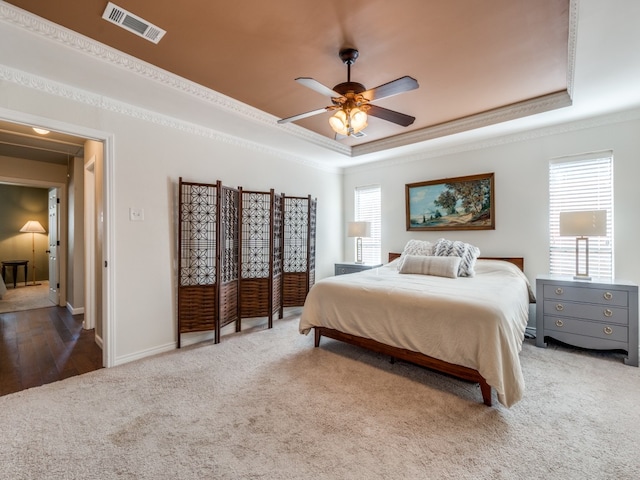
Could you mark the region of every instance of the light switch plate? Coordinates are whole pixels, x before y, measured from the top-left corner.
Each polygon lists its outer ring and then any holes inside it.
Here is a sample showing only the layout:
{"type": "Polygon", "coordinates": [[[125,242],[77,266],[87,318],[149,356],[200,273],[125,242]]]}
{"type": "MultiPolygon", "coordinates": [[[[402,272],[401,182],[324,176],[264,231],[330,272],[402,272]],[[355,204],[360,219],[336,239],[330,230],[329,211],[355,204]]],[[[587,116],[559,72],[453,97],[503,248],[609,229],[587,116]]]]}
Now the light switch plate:
{"type": "Polygon", "coordinates": [[[129,211],[129,217],[130,221],[144,221],[144,209],[140,208],[131,208],[130,206],[129,211]]]}

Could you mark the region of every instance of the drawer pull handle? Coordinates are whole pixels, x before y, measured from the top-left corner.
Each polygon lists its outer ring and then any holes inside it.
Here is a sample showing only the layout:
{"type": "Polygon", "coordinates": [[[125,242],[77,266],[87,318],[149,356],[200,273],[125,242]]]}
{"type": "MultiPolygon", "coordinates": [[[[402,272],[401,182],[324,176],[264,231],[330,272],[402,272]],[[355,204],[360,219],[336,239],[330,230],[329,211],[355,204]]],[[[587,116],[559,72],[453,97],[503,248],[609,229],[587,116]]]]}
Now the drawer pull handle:
{"type": "Polygon", "coordinates": [[[555,291],[555,292],[557,295],[561,295],[565,292],[563,292],[563,288],[559,287],[557,287],[555,291]]]}
{"type": "Polygon", "coordinates": [[[612,293],[607,291],[603,295],[604,299],[609,300],[611,300],[613,298],[613,294],[612,293]]]}
{"type": "Polygon", "coordinates": [[[613,333],[613,329],[609,326],[605,326],[603,330],[606,335],[611,335],[613,333]]]}
{"type": "Polygon", "coordinates": [[[605,317],[611,317],[613,314],[612,310],[608,309],[605,309],[603,312],[605,317]]]}
{"type": "Polygon", "coordinates": [[[555,321],[555,325],[558,327],[563,327],[563,325],[564,325],[562,320],[558,319],[555,321]]]}
{"type": "Polygon", "coordinates": [[[563,311],[564,308],[562,304],[557,304],[555,307],[556,310],[559,311],[563,311]]]}

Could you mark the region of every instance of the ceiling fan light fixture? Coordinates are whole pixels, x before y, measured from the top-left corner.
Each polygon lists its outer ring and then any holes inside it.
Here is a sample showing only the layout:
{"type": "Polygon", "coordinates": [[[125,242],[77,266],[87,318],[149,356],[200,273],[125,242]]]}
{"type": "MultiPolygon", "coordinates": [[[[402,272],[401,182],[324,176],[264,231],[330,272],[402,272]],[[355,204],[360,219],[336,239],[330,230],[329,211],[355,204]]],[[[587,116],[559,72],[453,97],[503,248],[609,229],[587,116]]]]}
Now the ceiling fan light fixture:
{"type": "Polygon", "coordinates": [[[335,114],[329,118],[329,123],[331,127],[336,133],[347,136],[361,131],[368,126],[367,115],[364,110],[357,107],[355,107],[348,110],[344,108],[337,110],[335,114]]]}
{"type": "Polygon", "coordinates": [[[352,133],[357,133],[367,127],[368,123],[367,124],[368,117],[364,110],[357,107],[350,110],[351,125],[352,133]]]}
{"type": "Polygon", "coordinates": [[[349,135],[349,123],[347,119],[347,113],[342,109],[338,109],[334,115],[329,118],[329,123],[332,129],[337,133],[345,136],[349,135]]]}

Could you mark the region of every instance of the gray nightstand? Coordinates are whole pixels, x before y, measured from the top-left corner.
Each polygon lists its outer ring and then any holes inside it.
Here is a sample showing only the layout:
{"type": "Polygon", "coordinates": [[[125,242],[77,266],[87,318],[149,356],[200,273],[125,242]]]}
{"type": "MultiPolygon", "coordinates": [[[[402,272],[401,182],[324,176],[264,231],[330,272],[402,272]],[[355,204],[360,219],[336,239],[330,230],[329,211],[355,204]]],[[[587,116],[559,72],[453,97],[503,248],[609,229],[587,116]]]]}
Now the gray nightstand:
{"type": "Polygon", "coordinates": [[[358,272],[375,268],[382,266],[382,264],[360,264],[353,262],[349,262],[345,263],[335,263],[335,275],[340,275],[358,272]]]}
{"type": "Polygon", "coordinates": [[[536,346],[546,348],[545,337],[550,337],[568,344],[585,348],[604,350],[620,349],[628,353],[625,364],[638,367],[639,330],[638,325],[638,286],[629,282],[609,281],[598,279],[591,281],[575,281],[571,277],[553,276],[538,276],[536,283],[537,304],[536,321],[536,346]]]}

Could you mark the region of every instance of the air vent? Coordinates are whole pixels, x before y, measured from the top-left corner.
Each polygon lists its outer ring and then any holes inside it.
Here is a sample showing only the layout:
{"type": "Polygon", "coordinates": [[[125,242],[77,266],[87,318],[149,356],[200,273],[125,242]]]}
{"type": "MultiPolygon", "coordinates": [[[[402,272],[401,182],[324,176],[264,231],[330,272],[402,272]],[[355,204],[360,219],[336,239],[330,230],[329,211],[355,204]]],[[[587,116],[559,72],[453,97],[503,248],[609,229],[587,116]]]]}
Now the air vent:
{"type": "Polygon", "coordinates": [[[127,11],[109,2],[102,16],[102,18],[152,42],[156,44],[162,39],[166,31],[127,11]]]}

